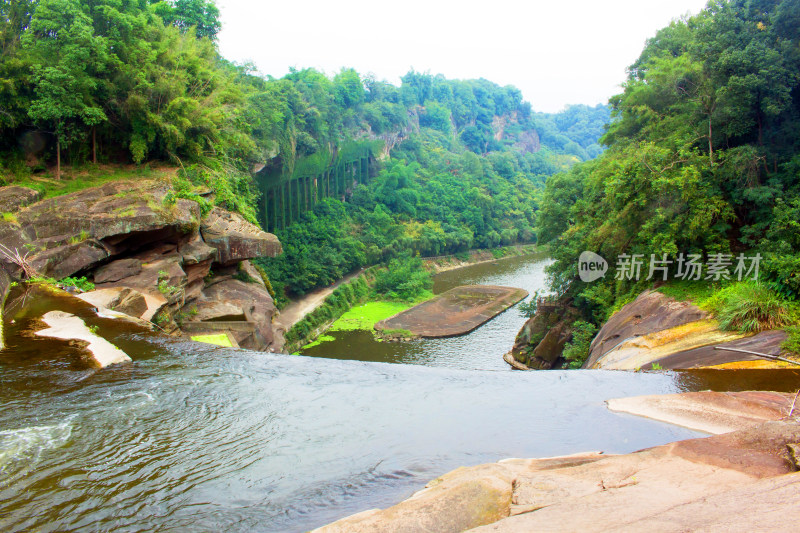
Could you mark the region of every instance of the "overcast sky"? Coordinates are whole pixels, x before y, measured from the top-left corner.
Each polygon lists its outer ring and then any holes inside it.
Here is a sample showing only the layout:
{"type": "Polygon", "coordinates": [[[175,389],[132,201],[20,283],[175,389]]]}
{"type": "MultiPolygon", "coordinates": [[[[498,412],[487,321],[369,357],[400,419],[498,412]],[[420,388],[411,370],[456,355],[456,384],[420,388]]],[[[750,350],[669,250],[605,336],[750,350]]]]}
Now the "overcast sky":
{"type": "Polygon", "coordinates": [[[638,56],[646,40],[672,20],[688,13],[696,14],[705,6],[706,0],[552,0],[548,1],[474,0],[402,0],[389,2],[356,0],[289,0],[271,1],[249,0],[218,0],[223,27],[218,39],[222,55],[236,62],[252,61],[261,73],[281,78],[292,67],[314,67],[331,75],[346,66],[399,85],[400,77],[412,68],[459,79],[483,77],[501,85],[515,85],[536,111],[557,112],[569,104],[580,103],[594,105],[619,92],[627,68],[638,56]]]}

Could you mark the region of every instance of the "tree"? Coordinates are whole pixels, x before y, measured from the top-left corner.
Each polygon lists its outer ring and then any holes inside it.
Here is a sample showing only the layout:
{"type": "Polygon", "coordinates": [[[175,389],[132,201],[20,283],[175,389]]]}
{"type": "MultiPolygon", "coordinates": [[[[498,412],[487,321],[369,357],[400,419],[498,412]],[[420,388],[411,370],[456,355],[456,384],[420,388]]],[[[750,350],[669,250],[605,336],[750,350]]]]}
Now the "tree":
{"type": "Polygon", "coordinates": [[[153,11],[160,16],[165,24],[173,25],[178,28],[184,33],[194,27],[196,38],[208,38],[214,40],[222,26],[219,20],[219,10],[213,0],[163,0],[154,3],[153,11]]]}
{"type": "Polygon", "coordinates": [[[61,177],[61,148],[86,134],[86,130],[106,120],[106,115],[96,101],[97,74],[104,69],[107,58],[105,40],[94,35],[91,20],[83,11],[77,0],[41,0],[31,21],[30,32],[25,35],[24,45],[37,61],[33,68],[33,84],[35,96],[31,103],[28,114],[36,123],[52,132],[56,139],[57,178],[61,177]]]}

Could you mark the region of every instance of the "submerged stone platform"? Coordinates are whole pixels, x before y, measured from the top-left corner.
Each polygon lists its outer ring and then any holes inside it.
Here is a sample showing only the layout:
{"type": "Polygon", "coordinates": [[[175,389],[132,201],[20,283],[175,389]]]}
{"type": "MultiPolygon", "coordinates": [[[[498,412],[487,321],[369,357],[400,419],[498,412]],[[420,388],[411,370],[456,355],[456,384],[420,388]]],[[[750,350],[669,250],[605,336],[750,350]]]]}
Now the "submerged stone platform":
{"type": "Polygon", "coordinates": [[[470,332],[528,296],[528,292],[522,289],[509,287],[485,285],[473,285],[456,287],[414,307],[377,323],[375,327],[378,331],[397,330],[405,330],[422,337],[430,338],[451,337],[465,334],[470,332]]]}

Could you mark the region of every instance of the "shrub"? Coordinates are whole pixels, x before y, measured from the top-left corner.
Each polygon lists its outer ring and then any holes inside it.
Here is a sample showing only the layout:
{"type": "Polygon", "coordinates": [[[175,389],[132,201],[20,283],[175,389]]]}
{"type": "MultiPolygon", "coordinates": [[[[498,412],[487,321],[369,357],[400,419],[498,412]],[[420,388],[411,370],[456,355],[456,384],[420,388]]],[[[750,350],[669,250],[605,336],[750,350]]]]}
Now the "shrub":
{"type": "Polygon", "coordinates": [[[393,259],[385,269],[377,274],[374,285],[374,289],[377,294],[390,299],[410,301],[420,296],[433,287],[432,275],[424,269],[422,260],[418,257],[402,259],[393,259]]]}
{"type": "Polygon", "coordinates": [[[791,320],[791,311],[789,303],[780,298],[777,293],[765,285],[754,282],[740,282],[720,290],[703,305],[714,314],[723,330],[753,333],[765,330],[778,328],[788,325],[791,320]]]}
{"type": "Polygon", "coordinates": [[[588,357],[590,345],[597,331],[597,327],[593,324],[578,319],[573,325],[573,332],[571,341],[565,344],[562,356],[567,362],[567,368],[580,368],[588,357]]]}

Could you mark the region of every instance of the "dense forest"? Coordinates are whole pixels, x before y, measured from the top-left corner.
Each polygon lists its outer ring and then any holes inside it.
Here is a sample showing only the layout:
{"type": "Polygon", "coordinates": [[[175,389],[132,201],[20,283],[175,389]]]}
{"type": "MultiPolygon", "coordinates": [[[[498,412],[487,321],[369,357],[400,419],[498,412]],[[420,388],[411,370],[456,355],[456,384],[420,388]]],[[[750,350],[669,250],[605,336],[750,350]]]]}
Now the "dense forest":
{"type": "MultiPolygon", "coordinates": [[[[620,256],[640,254],[649,262],[651,255],[669,261],[674,275],[680,259],[694,254],[706,261],[715,256],[729,261],[732,274],[739,254],[761,254],[759,301],[783,301],[766,314],[789,316],[800,293],[800,33],[800,3],[794,0],[714,0],[697,16],[673,22],[648,41],[640,57],[631,66],[622,93],[611,99],[613,120],[601,140],[608,149],[597,158],[548,179],[537,218],[539,241],[550,242],[555,263],[550,272],[555,290],[576,302],[589,322],[601,323],[613,309],[653,282],[645,279],[614,279],[615,263],[620,256]],[[578,256],[585,250],[596,252],[609,261],[611,273],[599,282],[583,283],[577,277],[578,256]]],[[[707,278],[705,271],[700,282],[726,282],[725,277],[707,278]]],[[[748,302],[740,301],[738,307],[746,310],[748,302]]]]}
{"type": "Polygon", "coordinates": [[[355,268],[410,254],[432,255],[534,240],[537,199],[547,176],[600,153],[597,140],[608,117],[607,107],[574,106],[557,115],[534,114],[516,87],[501,87],[486,80],[449,80],[440,75],[409,71],[399,87],[345,68],[331,77],[312,69],[294,70],[281,79],[259,76],[251,65],[235,65],[219,56],[215,39],[221,23],[216,5],[210,0],[23,0],[0,2],[0,180],[7,184],[39,173],[61,178],[62,168],[93,164],[142,165],[156,160],[178,166],[177,194],[192,197],[198,185],[213,190],[216,202],[256,222],[259,197],[252,170],[276,163],[289,170],[299,161],[351,141],[386,141],[401,138],[373,167],[374,178],[337,198],[327,198],[279,233],[286,254],[264,264],[277,287],[300,293],[335,280],[355,268]]]}

